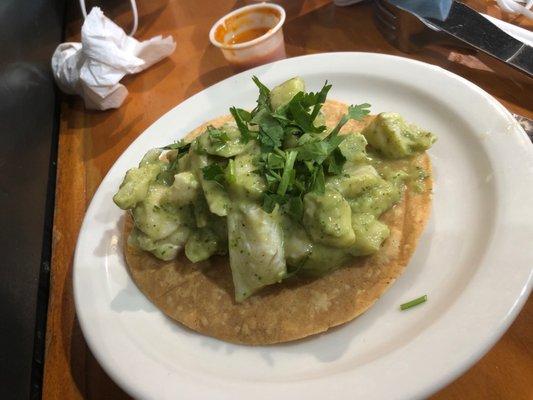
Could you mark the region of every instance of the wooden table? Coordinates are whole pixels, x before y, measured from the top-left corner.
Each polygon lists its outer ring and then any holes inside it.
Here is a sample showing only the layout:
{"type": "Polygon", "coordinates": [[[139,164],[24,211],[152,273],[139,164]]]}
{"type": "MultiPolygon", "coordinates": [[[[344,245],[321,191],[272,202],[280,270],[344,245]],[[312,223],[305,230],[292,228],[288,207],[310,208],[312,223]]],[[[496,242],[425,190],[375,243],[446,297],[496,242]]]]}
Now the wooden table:
{"type": "MultiPolygon", "coordinates": [[[[72,259],[79,229],[87,206],[105,174],[125,148],[141,133],[169,109],[201,90],[232,75],[233,71],[227,66],[219,50],[208,44],[207,33],[213,22],[231,9],[244,5],[246,1],[156,0],[138,1],[140,18],[138,39],[146,39],[158,34],[173,35],[179,45],[172,56],[140,74],[123,79],[130,95],[120,109],[102,112],[86,111],[78,98],[64,97],[61,106],[61,114],[53,243],[52,275],[49,306],[43,395],[45,399],[120,399],[128,397],[103,371],[87,348],[75,315],[72,288],[72,259]]],[[[288,56],[331,51],[366,51],[404,55],[386,42],[373,25],[371,5],[366,4],[345,8],[336,7],[327,0],[288,0],[280,2],[286,9],[288,16],[285,29],[288,56]]],[[[432,398],[440,399],[533,399],[533,301],[530,300],[510,329],[490,352],[465,374],[432,398]]],[[[472,55],[459,54],[446,49],[432,48],[409,57],[439,65],[472,81],[496,97],[511,111],[533,118],[531,85],[519,84],[493,73],[472,55]]],[[[130,19],[128,2],[115,0],[106,2],[105,12],[123,26],[128,26],[130,19]]],[[[74,1],[68,16],[67,40],[79,40],[80,18],[74,1]]],[[[498,11],[493,1],[470,1],[479,8],[498,15],[498,11]]]]}

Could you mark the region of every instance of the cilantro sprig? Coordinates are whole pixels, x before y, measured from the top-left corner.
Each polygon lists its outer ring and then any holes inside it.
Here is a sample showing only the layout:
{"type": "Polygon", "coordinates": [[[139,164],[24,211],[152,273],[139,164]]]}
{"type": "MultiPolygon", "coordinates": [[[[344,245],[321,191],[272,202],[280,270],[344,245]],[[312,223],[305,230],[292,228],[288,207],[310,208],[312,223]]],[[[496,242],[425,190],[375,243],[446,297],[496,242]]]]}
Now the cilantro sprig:
{"type": "Polygon", "coordinates": [[[178,150],[178,154],[184,155],[189,150],[191,143],[182,139],[175,142],[165,146],[161,147],[162,150],[178,150]]]}
{"type": "Polygon", "coordinates": [[[209,136],[212,143],[217,146],[218,150],[225,146],[229,139],[228,135],[225,130],[219,129],[209,125],[207,128],[207,133],[209,136]]]}
{"type": "Polygon", "coordinates": [[[216,163],[212,163],[202,168],[202,170],[203,176],[205,180],[210,180],[215,181],[220,184],[224,184],[226,180],[225,175],[224,169],[218,164],[216,163]]]}
{"type": "Polygon", "coordinates": [[[424,296],[421,296],[408,302],[404,303],[400,305],[400,309],[403,311],[411,308],[421,304],[427,301],[427,295],[422,295],[424,296]]]}
{"type": "Polygon", "coordinates": [[[160,148],[163,150],[172,150],[177,151],[174,158],[163,169],[156,178],[157,182],[170,186],[174,181],[174,176],[177,172],[178,165],[179,159],[185,155],[190,149],[191,143],[185,141],[183,139],[162,147],[160,148]]]}
{"type": "Polygon", "coordinates": [[[230,112],[236,122],[238,128],[241,134],[241,138],[242,142],[246,144],[251,139],[252,135],[248,127],[248,123],[251,119],[251,114],[245,110],[236,108],[237,107],[231,107],[230,112]]]}
{"type": "MultiPolygon", "coordinates": [[[[289,118],[286,119],[282,137],[278,134],[279,140],[274,146],[270,141],[270,147],[265,149],[266,140],[262,142],[262,154],[260,158],[260,166],[268,185],[268,190],[264,193],[263,208],[270,213],[276,205],[284,206],[287,213],[296,219],[300,219],[303,212],[303,196],[309,192],[324,193],[326,176],[340,174],[346,160],[339,148],[344,138],[339,132],[344,125],[351,119],[362,120],[369,112],[369,105],[365,104],[350,106],[347,114],[343,116],[331,133],[324,138],[316,135],[318,128],[305,130],[301,128],[303,124],[289,118]],[[294,135],[294,125],[299,126],[298,135],[302,144],[292,148],[283,148],[281,144],[287,135],[294,135]]],[[[303,97],[296,94],[292,101],[302,101],[303,97]]],[[[315,100],[325,101],[325,96],[315,96],[315,100]]],[[[320,104],[306,107],[313,107],[317,108],[320,104]]],[[[325,85],[325,92],[330,89],[325,85]]],[[[303,110],[303,103],[299,105],[303,110]]],[[[311,118],[312,112],[307,114],[311,118]]]]}
{"type": "MultiPolygon", "coordinates": [[[[265,211],[271,212],[278,206],[284,208],[285,212],[295,219],[301,219],[303,212],[303,196],[310,192],[324,193],[326,177],[340,174],[346,160],[339,148],[344,138],[340,133],[343,126],[350,120],[362,120],[369,112],[369,104],[352,105],[329,134],[323,137],[327,127],[316,122],[331,86],[326,82],[319,92],[299,92],[286,104],[273,110],[270,101],[270,91],[255,75],[252,79],[260,91],[255,108],[251,112],[231,106],[230,110],[244,143],[255,140],[260,144],[261,153],[257,159],[257,172],[263,176],[267,184],[267,188],[263,195],[262,207],[265,211]]],[[[221,184],[234,183],[235,175],[233,160],[229,159],[228,166],[224,169],[216,163],[203,168],[204,179],[213,180],[221,184]]],[[[210,136],[215,135],[215,140],[224,140],[223,135],[211,130],[210,136]]]]}

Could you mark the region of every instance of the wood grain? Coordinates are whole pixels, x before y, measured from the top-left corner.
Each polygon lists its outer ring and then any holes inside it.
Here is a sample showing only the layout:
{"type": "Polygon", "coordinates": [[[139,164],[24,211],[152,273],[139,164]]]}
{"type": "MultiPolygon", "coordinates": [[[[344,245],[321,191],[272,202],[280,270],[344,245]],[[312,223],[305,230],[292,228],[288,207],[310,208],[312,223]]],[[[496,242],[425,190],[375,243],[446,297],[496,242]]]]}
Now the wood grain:
{"type": "MultiPolygon", "coordinates": [[[[140,16],[138,38],[146,39],[158,34],[172,34],[178,43],[176,53],[143,73],[122,80],[131,94],[120,109],[102,112],[86,111],[78,98],[63,97],[60,128],[51,284],[46,342],[46,355],[43,399],[123,399],[129,397],[111,381],[92,356],[85,343],[75,316],[72,293],[72,259],[78,233],[87,206],[102,178],[117,158],[132,141],[166,111],[197,92],[233,74],[218,49],[211,46],[207,39],[208,30],[214,21],[229,10],[248,3],[244,1],[219,0],[207,3],[197,0],[144,0],[138,2],[140,16]]],[[[370,3],[344,8],[336,7],[327,0],[288,0],[278,2],[286,8],[288,16],[285,29],[288,56],[331,51],[367,51],[404,55],[386,42],[374,26],[370,3]]],[[[514,323],[492,350],[464,375],[435,395],[432,399],[533,399],[533,300],[529,301],[514,323]]],[[[470,54],[434,46],[409,57],[439,65],[466,78],[482,87],[497,98],[511,111],[533,118],[532,87],[497,74],[470,54]]],[[[129,27],[130,16],[128,2],[115,0],[102,2],[104,11],[122,26],[129,27]]],[[[80,20],[75,1],[69,10],[66,40],[79,41],[80,20]]],[[[469,1],[478,9],[494,13],[498,11],[494,1],[469,1]]],[[[525,24],[523,20],[504,15],[506,19],[525,24]]]]}

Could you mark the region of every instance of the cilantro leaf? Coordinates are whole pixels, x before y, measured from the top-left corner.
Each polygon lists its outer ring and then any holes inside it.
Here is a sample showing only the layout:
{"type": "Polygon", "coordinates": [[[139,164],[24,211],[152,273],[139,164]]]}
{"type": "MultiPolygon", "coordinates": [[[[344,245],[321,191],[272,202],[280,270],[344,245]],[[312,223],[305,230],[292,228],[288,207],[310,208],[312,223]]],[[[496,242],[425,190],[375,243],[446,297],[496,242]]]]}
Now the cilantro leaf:
{"type": "Polygon", "coordinates": [[[326,160],[326,163],[328,167],[328,173],[333,175],[337,175],[342,173],[342,169],[346,160],[346,158],[342,153],[338,147],[337,147],[326,160]]]}
{"type": "Polygon", "coordinates": [[[260,80],[256,77],[258,76],[253,76],[252,79],[253,81],[259,89],[259,96],[257,100],[257,105],[256,110],[265,109],[269,111],[271,111],[270,100],[270,89],[260,82],[260,80]]]}
{"type": "Polygon", "coordinates": [[[286,116],[286,111],[282,110],[278,110],[270,114],[272,115],[272,116],[285,126],[290,126],[291,124],[291,119],[286,116]]]}
{"type": "Polygon", "coordinates": [[[190,142],[186,142],[183,139],[176,142],[162,147],[161,149],[166,150],[177,150],[177,153],[172,161],[169,162],[158,175],[156,178],[156,181],[165,185],[170,186],[174,181],[174,176],[177,172],[178,163],[180,158],[182,157],[189,151],[191,144],[190,142]]]}
{"type": "Polygon", "coordinates": [[[319,133],[325,130],[325,126],[316,127],[313,123],[321,108],[326,99],[327,93],[332,86],[326,83],[319,93],[311,93],[299,92],[286,104],[273,111],[272,116],[278,120],[287,131],[286,134],[290,133],[301,134],[307,132],[319,133]]]}
{"type": "Polygon", "coordinates": [[[319,128],[314,126],[313,121],[312,114],[307,111],[308,105],[304,101],[304,92],[300,92],[294,96],[288,105],[288,109],[292,117],[296,124],[301,128],[302,132],[310,132],[317,133],[322,131],[326,128],[319,128]]]}
{"type": "Polygon", "coordinates": [[[174,169],[169,166],[164,170],[159,173],[156,178],[156,182],[167,186],[171,186],[173,184],[175,172],[173,171],[174,169]]]}
{"type": "Polygon", "coordinates": [[[252,118],[251,113],[246,110],[238,108],[236,109],[242,121],[249,123],[251,119],[252,118]]]}
{"type": "Polygon", "coordinates": [[[299,196],[294,196],[289,199],[288,203],[287,212],[291,217],[298,221],[299,221],[303,218],[303,214],[304,210],[302,198],[299,196]]]}
{"type": "Polygon", "coordinates": [[[241,138],[242,142],[246,144],[252,136],[247,124],[251,118],[250,114],[246,110],[238,109],[235,107],[230,107],[230,112],[234,119],[241,134],[241,138]]]}
{"type": "Polygon", "coordinates": [[[211,125],[207,126],[207,131],[210,138],[215,141],[227,142],[229,139],[227,132],[221,129],[216,128],[211,125]]]}
{"type": "Polygon", "coordinates": [[[316,98],[312,114],[310,115],[314,122],[314,120],[318,114],[321,108],[323,103],[326,101],[327,95],[332,86],[331,84],[328,85],[327,81],[326,81],[322,89],[316,94],[316,98]]]}
{"type": "Polygon", "coordinates": [[[369,107],[370,109],[371,105],[368,103],[362,103],[364,104],[357,105],[353,105],[349,106],[348,111],[348,115],[349,119],[352,119],[360,121],[361,120],[367,115],[370,113],[369,107]]]}
{"type": "Polygon", "coordinates": [[[261,109],[254,113],[249,122],[250,122],[251,125],[260,125],[264,118],[273,117],[270,111],[269,111],[265,109],[261,109]]]}
{"type": "Polygon", "coordinates": [[[269,191],[273,193],[275,192],[280,180],[281,180],[281,176],[275,172],[273,171],[267,171],[264,176],[267,182],[268,187],[268,191],[269,191]]]}
{"type": "Polygon", "coordinates": [[[370,113],[369,108],[371,104],[365,103],[360,105],[352,105],[348,107],[348,112],[340,119],[335,128],[331,132],[330,136],[337,135],[342,127],[351,119],[357,120],[359,121],[363,119],[363,118],[370,113]]]}
{"type": "Polygon", "coordinates": [[[315,161],[320,164],[325,160],[329,153],[329,145],[327,141],[323,140],[324,141],[317,141],[309,142],[295,148],[298,152],[298,159],[304,161],[315,161]]]}
{"type": "Polygon", "coordinates": [[[276,202],[270,193],[264,193],[263,195],[262,208],[265,212],[270,213],[268,214],[272,213],[276,205],[276,202]]]}
{"type": "Polygon", "coordinates": [[[171,144],[161,147],[161,149],[166,150],[182,150],[179,152],[186,152],[189,150],[191,143],[187,142],[183,139],[181,139],[171,144]]]}
{"type": "Polygon", "coordinates": [[[284,109],[278,110],[276,115],[278,118],[284,116],[290,121],[285,125],[296,126],[304,133],[318,133],[322,132],[327,128],[324,126],[315,126],[314,122],[327,96],[327,92],[332,85],[325,85],[321,92],[315,93],[306,93],[300,92],[294,96],[284,109]]]}
{"type": "Polygon", "coordinates": [[[218,164],[216,163],[212,163],[202,168],[203,178],[206,180],[210,180],[215,181],[220,184],[223,184],[225,181],[225,176],[223,168],[218,164]]]}
{"type": "Polygon", "coordinates": [[[210,139],[214,144],[218,144],[220,150],[229,140],[229,138],[225,130],[218,129],[210,125],[207,127],[207,131],[210,139]]]}
{"type": "Polygon", "coordinates": [[[282,140],[284,136],[284,131],[280,123],[273,117],[269,114],[265,113],[259,122],[259,129],[260,127],[258,138],[260,142],[263,146],[263,151],[271,151],[275,148],[281,146],[282,140]]]}
{"type": "Polygon", "coordinates": [[[263,197],[262,207],[265,212],[270,213],[275,209],[276,204],[280,204],[281,205],[285,203],[286,199],[284,196],[281,196],[275,193],[265,193],[264,192],[263,197]]]}
{"type": "Polygon", "coordinates": [[[325,191],[325,179],[324,175],[323,168],[320,164],[319,166],[317,166],[313,174],[313,175],[310,187],[310,191],[317,192],[315,193],[323,194],[325,191]]]}
{"type": "MultiPolygon", "coordinates": [[[[336,126],[324,140],[320,141],[314,141],[306,143],[296,148],[299,152],[299,159],[304,160],[314,160],[320,164],[336,149],[344,139],[344,137],[339,135],[341,128],[351,119],[360,120],[371,111],[368,110],[369,104],[365,103],[360,105],[354,106],[353,105],[348,108],[348,113],[343,116],[339,121],[336,126]]],[[[337,156],[337,158],[339,162],[341,157],[337,156]]],[[[332,169],[339,168],[337,166],[332,169]]]]}
{"type": "Polygon", "coordinates": [[[268,153],[266,160],[265,166],[270,169],[282,169],[284,165],[285,162],[283,156],[280,155],[275,153],[268,153]]]}

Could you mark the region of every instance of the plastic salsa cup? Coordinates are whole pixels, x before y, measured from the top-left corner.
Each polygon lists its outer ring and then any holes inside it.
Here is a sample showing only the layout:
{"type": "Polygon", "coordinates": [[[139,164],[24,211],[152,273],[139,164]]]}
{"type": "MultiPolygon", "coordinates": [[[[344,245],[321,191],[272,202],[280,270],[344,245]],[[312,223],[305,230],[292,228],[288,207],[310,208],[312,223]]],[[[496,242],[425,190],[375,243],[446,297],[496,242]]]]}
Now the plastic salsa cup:
{"type": "Polygon", "coordinates": [[[279,5],[268,3],[259,3],[237,9],[220,18],[212,27],[209,33],[209,38],[212,44],[219,48],[228,62],[238,69],[246,69],[277,60],[286,58],[284,39],[282,27],[286,17],[285,10],[279,5]]]}

